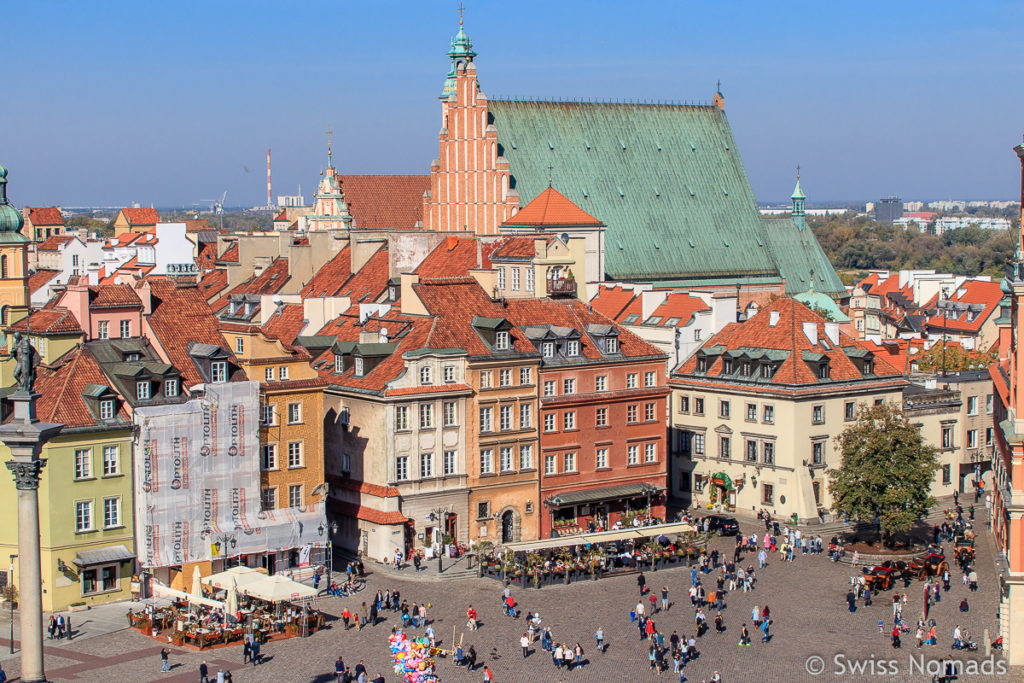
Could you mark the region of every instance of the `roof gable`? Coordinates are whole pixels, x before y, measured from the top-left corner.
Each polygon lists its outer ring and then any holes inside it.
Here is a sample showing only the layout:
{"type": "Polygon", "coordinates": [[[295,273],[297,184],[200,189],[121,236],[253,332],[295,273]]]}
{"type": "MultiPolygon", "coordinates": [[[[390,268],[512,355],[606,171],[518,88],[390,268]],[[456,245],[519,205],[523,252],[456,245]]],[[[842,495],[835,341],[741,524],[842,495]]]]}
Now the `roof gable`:
{"type": "Polygon", "coordinates": [[[122,208],[121,213],[130,224],[135,225],[154,225],[160,221],[159,213],[153,208],[122,208]]]}
{"type": "Polygon", "coordinates": [[[549,186],[514,215],[505,221],[504,226],[541,227],[599,227],[604,226],[602,222],[582,209],[552,187],[549,186]]]}

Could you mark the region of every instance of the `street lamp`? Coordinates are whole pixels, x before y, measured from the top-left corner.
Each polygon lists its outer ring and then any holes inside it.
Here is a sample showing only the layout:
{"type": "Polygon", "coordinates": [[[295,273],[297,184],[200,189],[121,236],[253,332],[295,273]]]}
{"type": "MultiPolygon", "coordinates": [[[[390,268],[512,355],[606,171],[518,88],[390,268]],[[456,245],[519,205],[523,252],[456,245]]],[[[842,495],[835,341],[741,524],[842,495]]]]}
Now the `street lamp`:
{"type": "Polygon", "coordinates": [[[338,531],[338,525],[336,521],[331,521],[329,527],[325,528],[322,522],[317,529],[322,536],[329,528],[329,532],[327,540],[328,549],[327,576],[327,589],[330,590],[332,585],[333,557],[333,537],[338,531]]]}
{"type": "Polygon", "coordinates": [[[8,577],[8,584],[10,596],[10,654],[13,654],[15,650],[14,647],[14,560],[19,556],[16,554],[10,554],[10,571],[8,577]]]}
{"type": "MultiPolygon", "coordinates": [[[[451,512],[450,507],[438,507],[430,511],[428,518],[437,523],[437,530],[436,532],[438,540],[442,537],[444,532],[444,525],[447,517],[451,512]]],[[[439,541],[437,544],[438,573],[440,574],[443,570],[443,545],[439,541]]]]}

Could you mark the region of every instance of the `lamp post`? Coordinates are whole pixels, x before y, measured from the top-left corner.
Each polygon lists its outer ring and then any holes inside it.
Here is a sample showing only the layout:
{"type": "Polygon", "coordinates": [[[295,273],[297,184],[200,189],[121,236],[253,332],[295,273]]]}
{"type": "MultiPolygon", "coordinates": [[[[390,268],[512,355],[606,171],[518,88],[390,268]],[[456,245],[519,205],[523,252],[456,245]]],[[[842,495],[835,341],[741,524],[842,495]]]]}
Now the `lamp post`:
{"type": "Polygon", "coordinates": [[[948,305],[948,294],[947,289],[943,286],[940,302],[943,306],[943,329],[942,352],[942,377],[946,378],[946,348],[948,305]]]}
{"type": "Polygon", "coordinates": [[[17,554],[10,554],[10,569],[8,577],[8,583],[10,594],[10,654],[13,654],[15,650],[14,645],[14,560],[18,557],[17,554]]]}
{"type": "MultiPolygon", "coordinates": [[[[327,541],[328,551],[327,574],[327,589],[330,590],[332,585],[333,559],[333,535],[337,533],[338,529],[338,525],[336,521],[332,521],[327,529],[329,531],[327,541]]],[[[321,523],[320,530],[325,529],[321,523]]]]}
{"type": "Polygon", "coordinates": [[[440,574],[443,570],[443,545],[440,541],[444,533],[444,524],[448,515],[451,511],[449,507],[444,506],[435,508],[430,511],[430,515],[437,524],[436,538],[438,541],[436,544],[438,551],[437,555],[438,563],[438,573],[440,574]]]}

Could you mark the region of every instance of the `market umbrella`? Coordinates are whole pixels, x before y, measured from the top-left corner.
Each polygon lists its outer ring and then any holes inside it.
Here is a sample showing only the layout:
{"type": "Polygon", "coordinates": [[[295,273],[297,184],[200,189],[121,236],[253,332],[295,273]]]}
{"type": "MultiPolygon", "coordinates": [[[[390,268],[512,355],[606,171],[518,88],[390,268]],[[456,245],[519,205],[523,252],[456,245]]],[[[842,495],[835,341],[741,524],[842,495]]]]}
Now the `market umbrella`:
{"type": "Polygon", "coordinates": [[[226,624],[228,615],[235,615],[238,610],[238,599],[237,590],[234,578],[232,576],[229,580],[227,591],[225,610],[225,622],[226,624]]]}
{"type": "Polygon", "coordinates": [[[191,595],[199,598],[203,597],[201,586],[201,580],[199,568],[197,564],[194,568],[192,583],[191,595]]]}

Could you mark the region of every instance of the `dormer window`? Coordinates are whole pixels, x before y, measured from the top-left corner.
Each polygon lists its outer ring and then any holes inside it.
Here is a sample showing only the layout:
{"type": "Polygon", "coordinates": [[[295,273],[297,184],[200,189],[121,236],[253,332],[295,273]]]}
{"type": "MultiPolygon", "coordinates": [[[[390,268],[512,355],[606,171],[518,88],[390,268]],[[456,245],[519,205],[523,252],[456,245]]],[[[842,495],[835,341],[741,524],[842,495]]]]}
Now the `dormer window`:
{"type": "Polygon", "coordinates": [[[708,367],[707,358],[703,356],[698,356],[696,363],[696,371],[702,373],[707,372],[708,367]]]}
{"type": "Polygon", "coordinates": [[[542,356],[547,359],[555,357],[555,344],[552,342],[543,342],[541,346],[542,356]]]}
{"type": "Polygon", "coordinates": [[[580,344],[578,340],[571,340],[567,342],[566,355],[570,357],[575,357],[579,355],[580,351],[580,344]]]}
{"type": "Polygon", "coordinates": [[[423,385],[431,385],[431,370],[430,366],[424,366],[420,368],[419,374],[420,384],[423,385]]]}
{"type": "Polygon", "coordinates": [[[390,301],[397,301],[398,297],[398,287],[392,284],[389,288],[389,297],[390,301]]]}
{"type": "Polygon", "coordinates": [[[130,352],[125,354],[124,358],[126,362],[135,362],[141,360],[141,353],[137,352],[130,352]]]}
{"type": "Polygon", "coordinates": [[[660,325],[663,319],[663,316],[652,316],[647,319],[646,324],[651,325],[660,325]]]}
{"type": "Polygon", "coordinates": [[[745,361],[741,363],[740,372],[741,376],[746,377],[750,376],[750,371],[751,365],[749,361],[745,361]]]}
{"type": "Polygon", "coordinates": [[[818,379],[828,379],[830,376],[830,370],[828,362],[821,362],[818,366],[818,379]]]}
{"type": "Polygon", "coordinates": [[[111,420],[114,416],[114,399],[104,399],[99,402],[99,415],[101,420],[111,420]]]}
{"type": "Polygon", "coordinates": [[[761,365],[761,377],[764,379],[769,379],[773,376],[775,369],[775,365],[768,363],[761,365]]]}
{"type": "Polygon", "coordinates": [[[222,383],[227,381],[227,365],[226,361],[215,361],[211,363],[211,383],[222,383]]]}
{"type": "Polygon", "coordinates": [[[630,314],[623,320],[623,324],[628,324],[626,325],[635,324],[639,319],[639,314],[630,314]]]}
{"type": "Polygon", "coordinates": [[[497,331],[495,339],[495,350],[508,350],[510,345],[510,336],[508,331],[497,331]]]}
{"type": "Polygon", "coordinates": [[[355,357],[355,372],[356,376],[361,377],[364,375],[364,359],[361,357],[355,357]]]}
{"type": "Polygon", "coordinates": [[[874,374],[873,361],[872,359],[865,359],[863,366],[863,374],[867,375],[874,374]]]}
{"type": "Polygon", "coordinates": [[[618,353],[619,349],[618,339],[613,337],[609,337],[604,340],[605,352],[607,354],[613,354],[618,353]]]}
{"type": "Polygon", "coordinates": [[[339,354],[334,354],[334,372],[341,374],[344,370],[344,366],[343,355],[339,354]]]}
{"type": "Polygon", "coordinates": [[[455,383],[455,366],[448,365],[443,367],[443,378],[445,383],[455,383]]]}
{"type": "Polygon", "coordinates": [[[175,397],[179,394],[178,379],[167,379],[164,383],[164,392],[166,397],[171,398],[175,397]]]}
{"type": "Polygon", "coordinates": [[[723,374],[730,374],[734,372],[733,361],[727,358],[723,363],[723,374]]]}
{"type": "Polygon", "coordinates": [[[145,400],[151,398],[151,383],[147,380],[143,380],[136,383],[136,397],[140,400],[145,400]]]}

